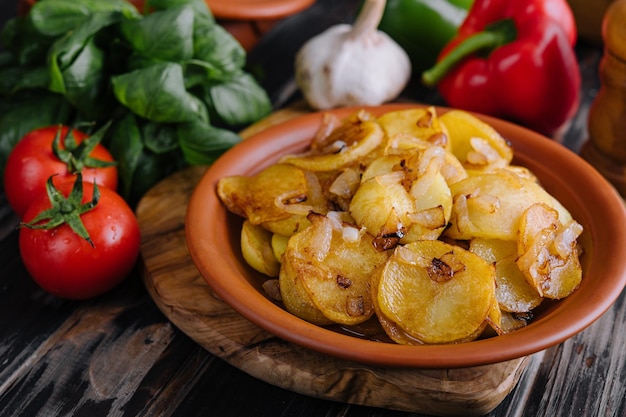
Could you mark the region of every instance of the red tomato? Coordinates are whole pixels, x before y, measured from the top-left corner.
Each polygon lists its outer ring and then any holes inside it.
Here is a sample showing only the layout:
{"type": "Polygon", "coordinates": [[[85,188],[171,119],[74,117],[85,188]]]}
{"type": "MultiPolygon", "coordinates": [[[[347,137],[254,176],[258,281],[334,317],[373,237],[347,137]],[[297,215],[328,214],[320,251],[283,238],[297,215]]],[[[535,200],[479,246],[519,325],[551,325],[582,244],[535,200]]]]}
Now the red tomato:
{"type": "MultiPolygon", "coordinates": [[[[53,154],[52,144],[59,126],[51,126],[34,130],[23,137],[15,146],[8,157],[4,174],[4,184],[5,192],[8,202],[21,218],[31,202],[36,196],[45,192],[45,185],[48,178],[54,174],[58,174],[54,180],[55,185],[67,181],[73,182],[76,176],[70,173],[66,164],[53,154]]],[[[82,173],[84,182],[91,182],[95,181],[101,186],[116,190],[118,181],[118,174],[115,166],[100,168],[83,168],[82,173]]],[[[89,156],[96,159],[109,162],[115,160],[104,146],[98,144],[89,156]]],[[[73,130],[76,142],[80,143],[89,136],[77,130],[73,130]]],[[[63,125],[61,135],[61,144],[60,148],[64,149],[63,140],[67,133],[68,127],[63,125]]]]}
{"type": "MultiPolygon", "coordinates": [[[[101,193],[99,203],[80,217],[94,245],[79,236],[66,224],[47,230],[22,227],[19,234],[19,246],[22,259],[27,270],[38,285],[46,291],[59,297],[69,299],[87,299],[104,293],[122,282],[132,269],[138,256],[140,243],[140,232],[136,217],[126,202],[115,192],[104,187],[98,187],[101,193]]],[[[29,222],[38,214],[52,206],[46,193],[35,199],[24,215],[24,222],[29,222]]],[[[83,183],[83,203],[91,201],[93,190],[93,183],[83,183]]],[[[62,183],[58,188],[61,193],[67,197],[72,189],[73,183],[62,183]]]]}

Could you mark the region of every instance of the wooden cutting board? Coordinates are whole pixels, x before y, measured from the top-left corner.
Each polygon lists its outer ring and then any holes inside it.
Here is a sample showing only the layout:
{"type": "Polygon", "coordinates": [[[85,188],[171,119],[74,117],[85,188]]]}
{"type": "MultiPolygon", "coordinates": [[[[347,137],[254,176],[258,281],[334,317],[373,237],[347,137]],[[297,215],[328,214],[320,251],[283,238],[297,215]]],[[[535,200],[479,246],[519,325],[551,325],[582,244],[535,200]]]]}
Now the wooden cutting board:
{"type": "MultiPolygon", "coordinates": [[[[188,200],[206,167],[191,167],[166,178],[147,193],[138,206],[137,212],[142,234],[141,250],[143,277],[147,290],[159,308],[173,324],[208,351],[254,377],[279,387],[313,397],[361,405],[442,416],[481,416],[494,409],[516,385],[533,356],[496,364],[469,368],[434,370],[376,367],[327,356],[280,339],[254,325],[233,310],[216,296],[197,270],[188,252],[185,239],[185,217],[188,200]]],[[[306,109],[297,107],[275,113],[242,133],[245,138],[269,126],[304,113],[306,109]]]]}

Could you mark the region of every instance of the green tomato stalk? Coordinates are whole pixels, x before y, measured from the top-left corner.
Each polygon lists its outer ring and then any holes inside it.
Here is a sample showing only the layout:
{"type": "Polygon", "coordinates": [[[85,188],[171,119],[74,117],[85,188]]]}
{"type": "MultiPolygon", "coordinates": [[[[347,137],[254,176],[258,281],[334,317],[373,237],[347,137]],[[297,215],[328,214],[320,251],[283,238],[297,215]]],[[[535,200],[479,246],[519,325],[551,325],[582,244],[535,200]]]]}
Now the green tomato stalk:
{"type": "Polygon", "coordinates": [[[54,175],[49,177],[46,184],[46,190],[52,205],[50,209],[44,210],[29,222],[22,222],[19,226],[35,229],[51,230],[63,224],[67,224],[77,235],[86,240],[93,247],[95,247],[93,242],[80,217],[83,214],[95,208],[98,203],[100,197],[100,193],[97,184],[94,180],[94,187],[91,201],[85,203],[81,203],[83,195],[83,187],[82,174],[79,173],[73,186],[72,190],[67,198],[54,186],[53,181],[54,175]]]}

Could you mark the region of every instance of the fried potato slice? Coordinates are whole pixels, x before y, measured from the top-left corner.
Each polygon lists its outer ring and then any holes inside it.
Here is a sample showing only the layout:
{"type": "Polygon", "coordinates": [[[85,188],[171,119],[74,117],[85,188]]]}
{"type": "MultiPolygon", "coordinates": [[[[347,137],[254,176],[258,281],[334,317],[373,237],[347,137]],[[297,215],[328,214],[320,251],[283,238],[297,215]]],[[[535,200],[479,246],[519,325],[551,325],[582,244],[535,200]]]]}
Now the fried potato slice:
{"type": "Polygon", "coordinates": [[[321,326],[333,324],[333,322],[323,314],[313,301],[303,282],[308,273],[308,269],[314,270],[314,266],[301,262],[292,262],[296,258],[290,257],[285,257],[280,269],[279,276],[279,284],[280,296],[287,311],[300,318],[314,324],[321,326]]]}
{"type": "Polygon", "coordinates": [[[440,122],[447,129],[450,139],[452,152],[466,167],[479,168],[485,168],[495,166],[503,167],[511,163],[513,156],[513,150],[506,140],[491,126],[470,113],[462,110],[452,110],[440,116],[440,122]]]}
{"type": "MultiPolygon", "coordinates": [[[[342,224],[332,213],[327,216],[311,215],[312,226],[290,238],[283,256],[283,267],[280,273],[280,285],[286,284],[287,288],[301,286],[297,291],[301,296],[306,294],[306,305],[312,305],[329,320],[335,323],[350,325],[359,324],[369,319],[374,313],[370,292],[370,279],[374,270],[387,260],[389,254],[375,250],[372,243],[373,237],[351,225],[342,224]]],[[[302,302],[296,300],[294,305],[290,296],[283,296],[286,308],[297,315],[302,313],[302,302]]],[[[310,313],[299,316],[307,320],[310,313]]]]}
{"type": "Polygon", "coordinates": [[[492,302],[491,307],[487,316],[485,320],[484,327],[481,333],[481,336],[485,335],[487,330],[489,329],[499,335],[502,331],[501,329],[502,317],[502,311],[496,296],[495,297],[495,293],[492,302]]]}
{"type": "Polygon", "coordinates": [[[306,200],[307,190],[307,181],[304,171],[294,166],[283,164],[275,164],[266,168],[254,176],[234,176],[221,178],[218,182],[217,187],[218,196],[230,211],[247,219],[254,225],[258,225],[264,222],[284,219],[289,217],[289,212],[285,210],[284,205],[291,204],[298,204],[306,200]],[[281,204],[276,204],[279,199],[281,204]]]}
{"type": "Polygon", "coordinates": [[[288,164],[275,164],[270,166],[253,176],[237,176],[225,177],[219,180],[217,186],[217,192],[219,197],[229,211],[247,219],[254,225],[260,225],[271,232],[289,236],[309,225],[307,218],[308,213],[312,211],[323,213],[328,212],[328,202],[322,193],[321,187],[316,176],[310,172],[288,164]]]}
{"type": "Polygon", "coordinates": [[[496,298],[501,309],[507,312],[520,313],[525,313],[535,308],[541,303],[543,299],[535,287],[530,284],[517,266],[516,261],[518,255],[517,242],[492,239],[474,238],[470,243],[470,251],[480,256],[488,262],[495,264],[496,270],[496,298]]]}
{"type": "Polygon", "coordinates": [[[533,285],[541,296],[553,299],[560,299],[566,297],[579,287],[582,277],[582,269],[579,258],[577,239],[582,232],[582,226],[573,220],[564,225],[559,220],[559,213],[549,205],[538,203],[527,208],[522,217],[519,229],[517,265],[531,285],[533,285]]]}
{"type": "Polygon", "coordinates": [[[526,177],[521,177],[508,170],[499,170],[472,175],[450,186],[454,203],[449,227],[445,232],[450,238],[467,240],[477,237],[506,240],[516,240],[519,223],[523,213],[530,206],[539,202],[544,203],[556,209],[559,213],[559,218],[566,223],[572,220],[571,214],[561,204],[536,182],[526,177]]]}
{"type": "Polygon", "coordinates": [[[396,248],[386,264],[379,270],[375,292],[378,306],[382,315],[412,337],[426,343],[452,343],[467,340],[480,334],[484,328],[486,319],[494,306],[495,294],[495,268],[475,254],[461,248],[437,240],[435,241],[418,241],[396,248]]]}
{"type": "Polygon", "coordinates": [[[241,232],[241,249],[244,260],[254,269],[270,277],[277,277],[280,269],[280,264],[274,254],[272,246],[272,233],[261,227],[253,225],[250,221],[244,219],[241,232]]]}
{"type": "Polygon", "coordinates": [[[285,164],[291,164],[304,169],[316,172],[319,171],[335,171],[340,170],[348,166],[360,163],[365,158],[383,142],[384,132],[378,123],[370,120],[365,120],[351,125],[339,135],[330,134],[334,141],[321,149],[311,149],[305,153],[297,154],[290,154],[282,157],[279,162],[285,164]]]}
{"type": "Polygon", "coordinates": [[[282,262],[282,256],[285,252],[289,237],[277,233],[273,233],[271,237],[271,242],[270,242],[273,254],[277,261],[280,263],[282,262]]]}
{"type": "Polygon", "coordinates": [[[502,312],[501,325],[498,334],[506,334],[511,332],[522,328],[526,326],[531,318],[532,314],[518,314],[514,313],[502,312]]]}
{"type": "Polygon", "coordinates": [[[384,131],[388,142],[393,142],[398,138],[413,138],[423,142],[430,145],[436,145],[446,149],[450,148],[447,130],[440,122],[434,107],[428,107],[393,111],[385,113],[377,119],[384,131]]]}

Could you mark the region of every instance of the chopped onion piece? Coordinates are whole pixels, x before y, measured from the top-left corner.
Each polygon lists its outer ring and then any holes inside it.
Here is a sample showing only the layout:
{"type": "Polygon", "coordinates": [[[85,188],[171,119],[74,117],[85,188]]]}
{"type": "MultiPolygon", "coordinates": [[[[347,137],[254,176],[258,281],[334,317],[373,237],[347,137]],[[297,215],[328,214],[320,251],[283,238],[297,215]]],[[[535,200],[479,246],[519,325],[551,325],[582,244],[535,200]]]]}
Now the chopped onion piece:
{"type": "Polygon", "coordinates": [[[347,168],[335,179],[329,188],[329,192],[343,198],[351,198],[358,187],[360,183],[360,175],[359,171],[353,168],[347,168]]]}
{"type": "Polygon", "coordinates": [[[293,195],[291,191],[280,195],[275,198],[274,203],[276,207],[280,209],[289,214],[301,215],[306,216],[312,211],[314,211],[314,206],[307,204],[302,204],[302,202],[306,201],[306,198],[302,199],[300,195],[293,195]]]}
{"type": "Polygon", "coordinates": [[[474,207],[486,213],[495,213],[501,206],[500,200],[498,196],[477,193],[476,195],[473,195],[466,201],[474,207]]]}
{"type": "Polygon", "coordinates": [[[569,224],[559,230],[556,235],[553,244],[558,256],[564,259],[568,258],[576,249],[577,238],[579,237],[583,230],[582,226],[573,219],[569,224]]]}
{"type": "Polygon", "coordinates": [[[464,195],[460,195],[454,200],[453,210],[455,211],[457,220],[457,227],[459,231],[463,234],[470,230],[474,230],[475,226],[473,224],[470,219],[468,206],[467,203],[467,197],[464,195]]]}
{"type": "Polygon", "coordinates": [[[470,144],[474,150],[467,153],[467,161],[471,164],[481,166],[489,165],[494,166],[503,167],[508,165],[508,161],[501,156],[495,148],[485,139],[477,137],[470,138],[470,144]]]}
{"type": "Polygon", "coordinates": [[[439,172],[445,161],[445,150],[438,146],[430,146],[425,149],[420,158],[418,170],[420,176],[427,175],[428,173],[432,173],[439,172]]]}
{"type": "Polygon", "coordinates": [[[341,119],[336,115],[329,113],[324,113],[322,117],[321,123],[315,135],[311,144],[311,148],[314,149],[319,148],[336,128],[341,124],[341,119]]]}
{"type": "Polygon", "coordinates": [[[307,252],[311,258],[319,262],[323,261],[329,253],[331,245],[333,232],[332,223],[326,216],[310,216],[311,220],[313,221],[314,233],[311,234],[310,246],[307,248],[307,252]]]}
{"type": "Polygon", "coordinates": [[[347,225],[342,228],[342,237],[344,241],[349,242],[358,242],[361,236],[361,231],[355,227],[347,225]]]}
{"type": "Polygon", "coordinates": [[[326,217],[330,222],[333,229],[340,232],[343,228],[341,216],[341,213],[336,211],[332,211],[328,213],[327,213],[326,217]]]}
{"type": "Polygon", "coordinates": [[[426,228],[433,230],[438,229],[446,225],[445,213],[443,206],[439,206],[425,209],[415,213],[408,213],[407,216],[412,222],[420,225],[426,228]]]}

